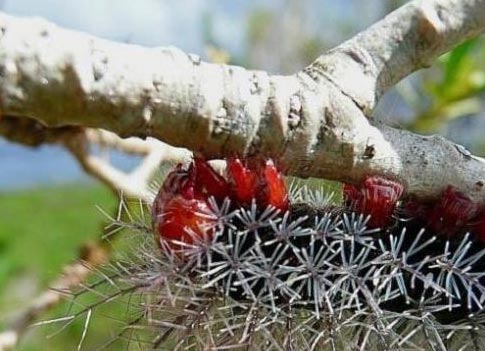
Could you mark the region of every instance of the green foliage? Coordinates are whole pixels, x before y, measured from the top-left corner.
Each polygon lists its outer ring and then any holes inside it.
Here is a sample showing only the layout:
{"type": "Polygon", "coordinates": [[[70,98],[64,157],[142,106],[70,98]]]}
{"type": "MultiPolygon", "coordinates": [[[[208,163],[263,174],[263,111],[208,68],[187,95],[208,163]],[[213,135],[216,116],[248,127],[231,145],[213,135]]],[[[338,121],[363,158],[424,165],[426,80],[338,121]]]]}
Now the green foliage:
{"type": "Polygon", "coordinates": [[[485,69],[482,64],[485,56],[484,39],[479,37],[466,42],[441,57],[430,71],[423,75],[422,88],[428,95],[429,100],[427,104],[418,108],[419,113],[411,128],[420,131],[435,131],[444,124],[454,119],[466,116],[478,114],[480,110],[480,96],[485,90],[485,69]]]}
{"type": "MultiPolygon", "coordinates": [[[[106,218],[96,209],[96,205],[110,212],[117,202],[112,194],[105,188],[99,186],[69,185],[70,186],[54,187],[0,193],[0,309],[3,313],[0,322],[12,312],[29,302],[31,298],[47,288],[49,283],[59,275],[63,266],[77,257],[79,248],[88,241],[98,239],[106,218]]],[[[33,330],[38,334],[32,339],[26,338],[19,349],[24,351],[45,350],[65,350],[73,348],[73,336],[79,337],[83,323],[79,323],[75,327],[57,337],[50,339],[45,338],[46,329],[38,328],[33,330]]],[[[65,310],[66,305],[59,308],[65,310]]]]}
{"type": "Polygon", "coordinates": [[[253,43],[258,43],[264,40],[265,37],[268,33],[268,31],[274,19],[273,13],[262,9],[258,9],[251,13],[248,19],[248,42],[253,43]]]}

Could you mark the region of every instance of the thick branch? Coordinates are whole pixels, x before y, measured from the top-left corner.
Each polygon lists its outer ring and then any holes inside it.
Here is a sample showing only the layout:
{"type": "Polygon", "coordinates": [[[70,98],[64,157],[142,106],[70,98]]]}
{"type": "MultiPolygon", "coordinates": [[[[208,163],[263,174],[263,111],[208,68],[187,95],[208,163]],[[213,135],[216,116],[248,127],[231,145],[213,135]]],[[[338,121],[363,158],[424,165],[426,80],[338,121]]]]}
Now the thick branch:
{"type": "Polygon", "coordinates": [[[323,56],[305,70],[292,76],[271,76],[264,72],[247,70],[238,67],[204,63],[196,56],[186,54],[174,48],[149,49],[131,45],[113,43],[75,32],[60,29],[42,20],[18,19],[5,15],[0,16],[1,35],[0,40],[0,108],[4,113],[35,118],[50,126],[69,125],[103,128],[124,136],[153,136],[168,143],[202,152],[210,158],[242,153],[269,155],[277,159],[287,173],[305,177],[312,176],[358,183],[367,174],[385,174],[399,179],[406,184],[408,193],[420,196],[437,196],[447,184],[453,184],[479,201],[485,200],[485,194],[480,185],[484,183],[485,163],[480,159],[471,157],[451,143],[436,137],[419,137],[407,132],[371,125],[366,116],[372,109],[381,93],[405,75],[433,61],[439,54],[482,30],[485,26],[484,1],[464,0],[427,0],[412,2],[362,33],[323,56]]]}
{"type": "Polygon", "coordinates": [[[418,69],[430,66],[436,58],[464,41],[485,31],[485,0],[422,0],[420,1],[411,1],[372,26],[319,58],[304,70],[312,75],[322,74],[336,84],[342,92],[349,96],[365,111],[369,113],[374,109],[380,96],[402,79],[418,69]]]}

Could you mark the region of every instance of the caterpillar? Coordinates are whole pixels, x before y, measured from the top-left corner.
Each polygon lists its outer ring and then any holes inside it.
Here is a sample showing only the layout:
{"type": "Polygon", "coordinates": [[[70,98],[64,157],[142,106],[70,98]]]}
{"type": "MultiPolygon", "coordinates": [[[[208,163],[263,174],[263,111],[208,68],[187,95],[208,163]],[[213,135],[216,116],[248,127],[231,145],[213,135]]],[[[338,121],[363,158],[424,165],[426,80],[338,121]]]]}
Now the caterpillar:
{"type": "Polygon", "coordinates": [[[484,209],[458,190],[449,185],[434,202],[423,203],[406,195],[405,187],[398,180],[370,175],[357,184],[343,184],[340,198],[307,186],[288,186],[276,163],[268,159],[228,158],[225,173],[218,173],[204,158],[196,157],[188,164],[174,166],[159,188],[152,205],[149,223],[117,220],[114,231],[120,226],[143,233],[146,239],[135,243],[129,260],[115,262],[110,270],[102,272],[100,280],[81,288],[76,297],[95,291],[96,300],[69,317],[87,314],[106,303],[126,298],[127,309],[125,324],[111,342],[151,350],[378,350],[481,350],[485,333],[484,303],[485,299],[485,236],[484,209]]]}
{"type": "MultiPolygon", "coordinates": [[[[203,211],[192,214],[199,217],[198,221],[176,215],[182,208],[154,207],[155,226],[158,237],[162,242],[178,243],[178,252],[198,262],[194,268],[196,284],[213,289],[224,297],[248,306],[259,305],[272,313],[287,317],[288,310],[311,314],[318,320],[325,321],[331,315],[353,312],[375,320],[373,327],[381,331],[390,327],[383,321],[390,316],[400,316],[391,319],[432,319],[435,324],[449,328],[481,314],[485,297],[485,257],[483,247],[479,206],[450,185],[435,203],[420,203],[411,199],[402,199],[405,189],[398,181],[377,176],[368,176],[359,185],[343,184],[343,204],[328,204],[316,206],[294,199],[290,200],[282,177],[271,160],[244,161],[234,158],[228,160],[226,178],[217,173],[203,159],[195,159],[184,173],[184,178],[191,179],[195,198],[209,208],[222,208],[224,200],[228,204],[224,213],[214,212],[210,215],[203,211]],[[180,221],[177,231],[165,231],[164,225],[172,216],[180,221]],[[204,247],[202,258],[197,248],[198,244],[204,247]],[[209,189],[217,184],[216,192],[209,189]],[[175,233],[179,240],[172,240],[175,233]]],[[[178,196],[183,185],[172,182],[163,186],[155,201],[156,205],[167,193],[166,185],[170,186],[169,192],[178,196]]]]}

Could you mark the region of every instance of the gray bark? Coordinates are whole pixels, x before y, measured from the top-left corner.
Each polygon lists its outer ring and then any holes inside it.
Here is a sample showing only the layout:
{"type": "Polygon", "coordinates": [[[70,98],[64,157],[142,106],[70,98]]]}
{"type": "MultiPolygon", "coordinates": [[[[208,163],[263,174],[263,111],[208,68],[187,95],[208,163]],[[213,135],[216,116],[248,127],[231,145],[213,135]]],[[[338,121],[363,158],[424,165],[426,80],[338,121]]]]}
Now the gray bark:
{"type": "Polygon", "coordinates": [[[121,136],[152,136],[170,144],[201,152],[211,159],[231,155],[256,154],[274,157],[286,173],[302,177],[318,177],[356,183],[368,174],[378,174],[397,179],[405,185],[408,194],[423,197],[435,197],[450,183],[476,200],[485,201],[485,162],[480,158],[471,156],[460,147],[440,137],[423,137],[404,131],[373,124],[368,118],[381,95],[401,79],[417,69],[430,64],[441,54],[485,29],[485,0],[425,0],[412,1],[353,38],[323,55],[302,71],[290,76],[272,76],[262,71],[251,71],[240,67],[203,63],[198,56],[185,53],[175,48],[148,48],[111,42],[80,33],[59,28],[43,20],[0,15],[0,109],[3,114],[35,118],[48,126],[82,126],[107,129],[121,136]]]}

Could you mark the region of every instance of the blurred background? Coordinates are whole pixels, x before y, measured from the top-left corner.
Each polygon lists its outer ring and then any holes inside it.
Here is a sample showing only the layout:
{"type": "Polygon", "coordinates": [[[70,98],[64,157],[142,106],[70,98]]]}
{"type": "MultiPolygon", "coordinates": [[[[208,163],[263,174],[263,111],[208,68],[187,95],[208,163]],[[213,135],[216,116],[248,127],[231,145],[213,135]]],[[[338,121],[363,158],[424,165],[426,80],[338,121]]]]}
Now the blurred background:
{"type": "MultiPolygon", "coordinates": [[[[0,8],[10,14],[20,16],[40,16],[61,26],[90,33],[107,39],[153,47],[171,45],[202,56],[204,60],[234,64],[281,74],[292,73],[312,62],[318,55],[357,33],[405,2],[400,0],[361,1],[353,0],[308,0],[292,1],[268,0],[264,1],[248,0],[217,1],[213,0],[138,0],[79,0],[75,1],[49,0],[2,0],[0,8]]],[[[0,136],[0,319],[0,325],[14,316],[16,311],[41,292],[61,273],[62,267],[78,257],[80,250],[99,238],[107,221],[97,207],[109,212],[116,210],[118,199],[111,189],[85,173],[79,163],[63,145],[38,145],[31,147],[4,139],[0,136]]],[[[374,116],[389,124],[425,134],[439,133],[463,145],[477,155],[485,155],[485,120],[483,95],[485,87],[485,48],[483,37],[465,43],[442,57],[430,68],[414,74],[402,82],[382,99],[374,116]]],[[[19,350],[69,350],[74,348],[82,329],[82,322],[52,337],[47,337],[52,330],[34,327],[20,343],[19,350]]],[[[96,151],[119,170],[127,172],[141,162],[141,157],[102,147],[96,151]]],[[[97,326],[93,337],[100,340],[110,332],[109,323],[97,326]]],[[[65,306],[60,306],[48,316],[59,315],[65,306]]]]}

